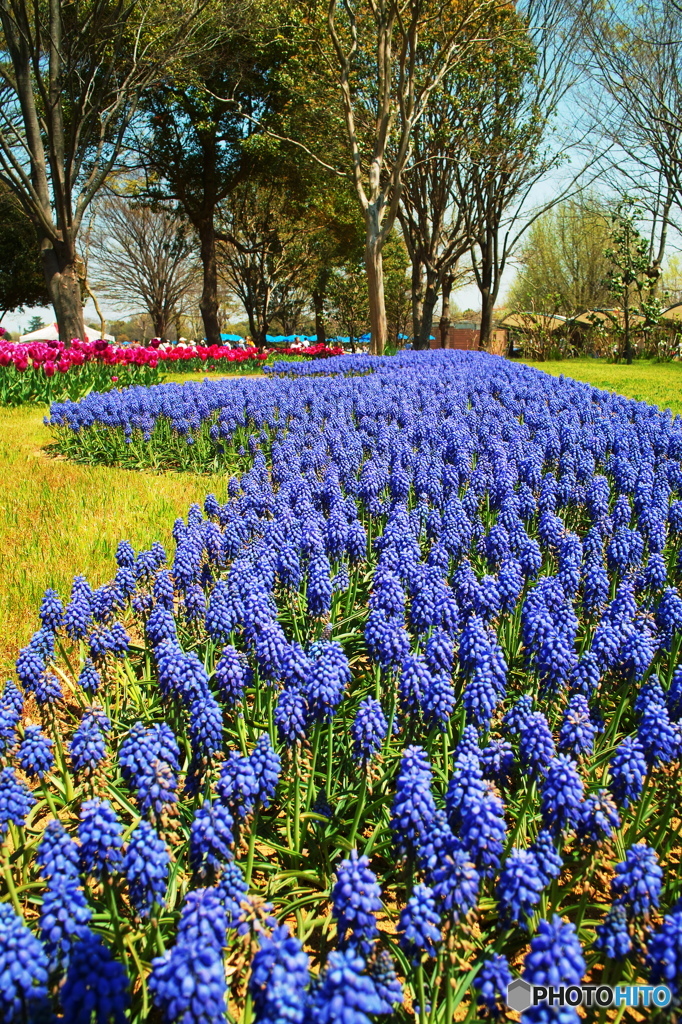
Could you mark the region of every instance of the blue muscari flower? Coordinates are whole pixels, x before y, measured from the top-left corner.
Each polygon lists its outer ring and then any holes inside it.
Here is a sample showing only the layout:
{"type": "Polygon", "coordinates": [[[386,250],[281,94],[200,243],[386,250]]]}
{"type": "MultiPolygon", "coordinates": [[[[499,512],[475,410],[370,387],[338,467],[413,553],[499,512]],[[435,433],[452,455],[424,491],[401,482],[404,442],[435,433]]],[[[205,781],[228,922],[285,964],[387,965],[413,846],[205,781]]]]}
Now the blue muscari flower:
{"type": "Polygon", "coordinates": [[[245,656],[241,654],[231,645],[226,645],[223,649],[220,658],[215,667],[215,677],[221,697],[228,707],[232,707],[242,699],[246,687],[250,684],[251,674],[245,656]]]}
{"type": "Polygon", "coordinates": [[[0,703],[0,754],[3,754],[11,749],[15,744],[17,740],[17,733],[16,728],[20,719],[20,713],[16,712],[10,704],[6,703],[0,703]]]}
{"type": "Polygon", "coordinates": [[[422,883],[416,883],[404,909],[401,913],[399,922],[400,944],[410,955],[418,955],[424,953],[431,958],[436,956],[436,947],[441,943],[440,916],[432,888],[422,883]]]}
{"type": "Polygon", "coordinates": [[[209,695],[205,697],[200,697],[193,701],[189,710],[189,733],[194,761],[204,760],[208,761],[216,755],[222,748],[223,720],[222,709],[213,696],[209,695]]]}
{"type": "Polygon", "coordinates": [[[189,946],[211,947],[217,954],[224,948],[227,928],[227,916],[221,901],[221,893],[213,888],[198,888],[187,893],[181,912],[178,928],[178,944],[189,946]]]}
{"type": "Polygon", "coordinates": [[[666,704],[668,710],[669,718],[672,722],[679,722],[682,717],[682,668],[678,667],[675,671],[669,688],[665,696],[666,704]]]}
{"type": "Polygon", "coordinates": [[[426,752],[420,746],[411,746],[404,749],[396,781],[396,793],[392,806],[391,825],[398,850],[401,854],[416,854],[433,824],[436,813],[435,803],[430,788],[432,775],[426,752]]]}
{"type": "Polygon", "coordinates": [[[682,993],[682,909],[675,909],[664,917],[662,923],[650,934],[647,944],[647,955],[648,981],[654,985],[668,985],[677,1003],[682,993]]]}
{"type": "Polygon", "coordinates": [[[232,848],[234,844],[234,818],[229,808],[223,804],[208,800],[196,812],[191,827],[189,856],[191,867],[202,875],[208,869],[216,869],[224,862],[231,860],[233,856],[232,848]]]}
{"type": "Polygon", "coordinates": [[[101,725],[96,716],[85,713],[83,717],[80,726],[74,733],[69,746],[69,751],[72,769],[76,773],[83,771],[92,771],[106,756],[105,738],[101,725]]]}
{"type": "Polygon", "coordinates": [[[682,599],[676,587],[669,587],[664,590],[655,613],[656,623],[663,632],[669,636],[675,631],[682,629],[682,599]]]}
{"type": "Polygon", "coordinates": [[[523,918],[531,915],[534,907],[538,904],[545,884],[545,879],[535,855],[532,851],[512,848],[504,862],[496,888],[496,894],[502,919],[509,923],[523,922],[523,918]]]}
{"type": "Polygon", "coordinates": [[[177,630],[173,613],[162,605],[157,604],[152,611],[144,628],[145,633],[152,647],[157,647],[164,640],[177,640],[177,630]]]}
{"type": "Polygon", "coordinates": [[[400,665],[410,653],[410,639],[401,619],[395,618],[388,619],[380,611],[371,611],[368,617],[364,633],[365,641],[371,658],[383,668],[390,668],[400,665]]]}
{"type": "Polygon", "coordinates": [[[65,1019],[71,1024],[91,1024],[92,1019],[113,1024],[124,1024],[129,1003],[129,981],[124,967],[117,961],[98,935],[86,930],[82,938],[73,946],[66,979],[59,992],[65,1019]]]}
{"type": "Polygon", "coordinates": [[[122,828],[109,802],[95,799],[82,802],[78,832],[80,843],[80,858],[81,868],[84,873],[98,877],[119,869],[122,858],[122,828]]]}
{"type": "Polygon", "coordinates": [[[651,704],[643,711],[638,728],[637,737],[647,763],[651,766],[661,763],[668,763],[677,757],[682,743],[682,738],[678,727],[670,722],[666,706],[651,704]]]}
{"type": "Polygon", "coordinates": [[[83,576],[75,576],[73,583],[70,601],[65,610],[63,622],[68,636],[73,640],[85,639],[92,621],[92,590],[83,576]]]}
{"type": "Polygon", "coordinates": [[[464,846],[477,867],[482,877],[492,876],[499,867],[504,845],[506,826],[504,815],[504,806],[491,785],[487,784],[481,797],[472,799],[467,796],[463,802],[459,836],[464,846]]]}
{"type": "Polygon", "coordinates": [[[445,673],[430,676],[428,685],[422,695],[421,708],[426,724],[431,727],[436,727],[443,731],[447,728],[447,724],[456,705],[456,696],[451,677],[445,673]]]}
{"type": "Polygon", "coordinates": [[[55,970],[59,967],[67,964],[70,952],[74,944],[86,935],[92,912],[86,901],[78,878],[67,874],[53,878],[49,883],[43,895],[39,923],[41,937],[50,962],[50,969],[55,970]]]}
{"type": "Polygon", "coordinates": [[[509,711],[504,715],[503,722],[509,735],[518,735],[525,728],[527,721],[533,710],[533,699],[531,695],[521,695],[509,711]]]}
{"type": "Polygon", "coordinates": [[[584,801],[580,811],[580,819],[577,827],[579,835],[589,838],[594,842],[599,842],[608,838],[612,838],[614,830],[619,828],[621,823],[616,804],[607,789],[600,789],[584,801]]]}
{"type": "Polygon", "coordinates": [[[245,899],[248,889],[242,870],[236,862],[231,860],[223,864],[218,882],[214,887],[214,891],[221,901],[226,915],[228,929],[238,927],[243,914],[242,904],[245,899]]]}
{"type": "Polygon", "coordinates": [[[17,721],[23,710],[24,703],[24,699],[23,695],[15,683],[11,680],[7,680],[3,688],[2,695],[0,698],[0,705],[7,708],[11,709],[17,717],[17,721]]]}
{"type": "Polygon", "coordinates": [[[510,781],[514,773],[516,763],[514,752],[510,743],[505,740],[499,739],[493,741],[480,751],[479,758],[484,777],[488,778],[501,785],[510,781]]]}
{"type": "Polygon", "coordinates": [[[36,802],[35,797],[25,784],[17,779],[11,767],[5,767],[0,772],[0,837],[6,833],[10,822],[19,827],[24,826],[27,815],[36,802]]]}
{"type": "Polygon", "coordinates": [[[627,850],[625,860],[615,866],[615,874],[611,883],[612,894],[624,904],[629,914],[647,919],[651,910],[658,907],[663,875],[656,852],[643,841],[632,846],[627,850]]]}
{"type": "Polygon", "coordinates": [[[622,904],[615,902],[607,911],[604,921],[595,928],[596,938],[594,943],[595,947],[611,959],[624,959],[632,949],[632,941],[629,930],[626,912],[622,904]]]}
{"type": "Polygon", "coordinates": [[[433,674],[444,672],[449,674],[452,670],[454,659],[454,644],[450,636],[443,629],[436,629],[428,639],[425,650],[426,663],[433,674]]]}
{"type": "Polygon", "coordinates": [[[332,951],[329,955],[326,966],[313,993],[309,1013],[311,1024],[369,1024],[374,1016],[385,1012],[384,1005],[377,992],[373,979],[365,973],[365,960],[352,949],[332,951]]]}
{"type": "Polygon", "coordinates": [[[563,861],[557,849],[551,833],[545,830],[540,830],[535,841],[531,846],[530,850],[536,858],[536,862],[543,882],[543,886],[547,886],[551,881],[560,877],[563,865],[563,861]]]}
{"type": "Polygon", "coordinates": [[[479,743],[479,732],[475,725],[469,724],[464,727],[454,752],[455,761],[463,757],[469,757],[480,758],[481,750],[479,743]]]}
{"type": "Polygon", "coordinates": [[[652,674],[640,687],[636,695],[633,705],[633,709],[640,714],[653,705],[660,707],[665,707],[666,703],[665,693],[656,674],[652,674]]]}
{"type": "Polygon", "coordinates": [[[101,688],[101,678],[91,659],[87,657],[78,677],[78,683],[85,692],[90,694],[94,694],[101,688]]]}
{"type": "Polygon", "coordinates": [[[311,648],[312,663],[305,687],[305,695],[308,705],[308,713],[311,721],[331,721],[342,699],[351,676],[348,660],[340,644],[335,641],[320,641],[311,648]]]}
{"type": "Polygon", "coordinates": [[[420,710],[424,694],[431,683],[431,673],[423,657],[412,655],[408,655],[402,662],[398,686],[398,693],[402,709],[407,712],[416,712],[420,710]]]}
{"type": "Polygon", "coordinates": [[[600,675],[599,664],[595,656],[588,651],[583,654],[569,676],[569,691],[573,694],[580,694],[588,699],[597,691],[600,681],[600,675]]]}
{"type": "Polygon", "coordinates": [[[0,903],[0,987],[0,1019],[6,1024],[20,1024],[28,1020],[38,1020],[47,1015],[47,1002],[48,960],[42,945],[32,934],[22,919],[8,903],[0,903]]]}
{"type": "Polygon", "coordinates": [[[522,766],[532,778],[536,779],[546,772],[547,767],[555,754],[555,744],[546,717],[542,712],[533,712],[527,716],[520,731],[519,752],[519,758],[522,766]]]}
{"type": "Polygon", "coordinates": [[[609,577],[600,554],[595,557],[588,557],[584,566],[583,581],[583,606],[588,615],[596,615],[607,602],[610,591],[610,584],[609,577]]]}
{"type": "Polygon", "coordinates": [[[397,975],[392,957],[386,948],[373,951],[372,959],[368,962],[367,973],[374,983],[379,1000],[382,1004],[381,1014],[391,1014],[395,1007],[403,1004],[403,989],[397,975]]]}
{"type": "Polygon", "coordinates": [[[244,818],[250,813],[259,794],[259,783],[250,758],[241,754],[235,750],[229,750],[222,767],[221,775],[216,785],[216,790],[221,800],[230,810],[235,817],[244,818]]]}
{"type": "Polygon", "coordinates": [[[486,655],[479,661],[474,669],[472,677],[465,687],[462,700],[466,713],[467,721],[475,723],[483,729],[489,729],[495,708],[500,698],[492,668],[490,658],[486,655]]]}
{"type": "Polygon", "coordinates": [[[470,854],[453,839],[432,873],[434,895],[437,901],[441,903],[453,921],[457,922],[469,912],[476,904],[480,882],[480,876],[470,858],[470,854]]]}
{"type": "Polygon", "coordinates": [[[17,676],[25,690],[30,692],[34,691],[45,671],[45,658],[35,649],[30,644],[26,647],[21,649],[18,657],[16,661],[16,668],[17,676]]]}
{"type": "Polygon", "coordinates": [[[172,612],[174,603],[174,584],[169,572],[166,570],[161,570],[157,574],[154,580],[153,587],[153,594],[155,602],[172,612]]]}
{"type": "Polygon", "coordinates": [[[310,559],[307,572],[307,584],[306,593],[308,614],[314,618],[327,614],[330,610],[333,590],[330,571],[330,564],[326,555],[321,552],[315,552],[310,559]]]}
{"type": "Polygon", "coordinates": [[[299,940],[291,935],[287,926],[283,925],[274,929],[271,937],[261,933],[259,940],[259,947],[252,960],[249,990],[252,997],[256,1021],[265,1022],[285,1021],[291,1024],[301,1024],[305,1020],[307,1001],[307,990],[310,980],[308,954],[303,950],[299,940]]]}
{"type": "Polygon", "coordinates": [[[308,706],[305,694],[299,688],[283,689],[279,695],[274,712],[274,721],[281,739],[289,748],[305,737],[308,721],[308,706]]]}
{"type": "Polygon", "coordinates": [[[56,590],[49,588],[45,591],[39,614],[43,626],[55,632],[61,628],[63,622],[64,612],[63,605],[56,590]]]}
{"type": "Polygon", "coordinates": [[[610,790],[617,804],[625,810],[638,798],[642,791],[643,785],[647,772],[647,764],[642,746],[638,740],[632,737],[625,737],[617,747],[610,764],[610,790]]]}
{"type": "Polygon", "coordinates": [[[143,819],[132,833],[123,860],[122,871],[128,881],[131,904],[139,916],[143,918],[148,917],[154,903],[163,907],[168,877],[170,858],[166,845],[152,826],[143,819]]]}
{"type": "Polygon", "coordinates": [[[455,832],[461,827],[463,815],[467,808],[482,803],[487,790],[487,785],[483,780],[483,775],[478,757],[470,754],[464,754],[456,757],[445,800],[448,823],[455,832]]]}
{"type": "Polygon", "coordinates": [[[26,725],[24,732],[24,737],[18,751],[17,757],[19,764],[25,773],[31,778],[43,779],[53,766],[55,762],[53,751],[54,741],[42,733],[39,725],[26,725]]]}
{"type": "Polygon", "coordinates": [[[122,568],[132,568],[135,563],[135,552],[130,542],[126,540],[121,540],[117,547],[115,558],[117,565],[122,568]]]}
{"type": "Polygon", "coordinates": [[[483,961],[473,983],[478,993],[478,1001],[483,1004],[490,1013],[496,1016],[499,1014],[500,1004],[506,1004],[507,989],[512,980],[512,974],[506,957],[500,954],[493,954],[483,961]]]}
{"type": "Polygon", "coordinates": [[[547,767],[546,776],[542,786],[541,811],[544,826],[555,835],[577,826],[580,819],[580,808],[583,798],[583,784],[574,761],[560,754],[551,760],[547,767]]]}
{"type": "Polygon", "coordinates": [[[190,622],[204,621],[207,608],[205,595],[203,589],[200,584],[193,583],[186,588],[184,596],[184,605],[187,618],[190,622]]]}
{"type": "Polygon", "coordinates": [[[63,696],[60,683],[57,677],[53,674],[49,672],[44,672],[34,687],[34,695],[37,702],[41,706],[53,704],[61,700],[63,696]]]}
{"type": "Polygon", "coordinates": [[[646,584],[651,590],[657,591],[663,589],[667,581],[667,569],[665,561],[661,554],[655,552],[650,554],[644,573],[646,584]]]}
{"type": "Polygon", "coordinates": [[[351,727],[351,735],[353,742],[353,758],[366,766],[375,754],[381,747],[386,737],[388,729],[388,724],[382,708],[380,702],[372,697],[367,697],[360,705],[356,716],[351,727]]]}
{"type": "MultiPolygon", "coordinates": [[[[575,927],[571,922],[564,922],[558,915],[554,915],[551,922],[543,919],[539,921],[537,933],[531,941],[530,950],[525,956],[523,979],[533,986],[565,986],[580,985],[586,970],[586,965],[575,927]]],[[[556,1019],[551,1010],[547,1014],[547,1007],[542,1005],[523,1014],[524,1021],[542,1021],[556,1019]]],[[[574,1017],[565,1019],[578,1020],[577,1014],[573,1011],[574,1017]]]]}
{"type": "Polygon", "coordinates": [[[37,860],[44,878],[62,880],[69,879],[77,881],[79,876],[79,847],[68,834],[59,820],[53,818],[45,828],[38,847],[37,860]]]}
{"type": "Polygon", "coordinates": [[[586,697],[581,694],[574,694],[570,699],[563,717],[559,738],[558,750],[577,758],[583,754],[588,754],[593,750],[596,728],[590,717],[590,711],[586,697]]]}
{"type": "Polygon", "coordinates": [[[365,856],[358,857],[357,850],[352,850],[349,857],[341,862],[337,869],[337,879],[331,894],[334,915],[337,920],[338,943],[343,947],[348,946],[367,954],[378,933],[375,915],[382,910],[381,893],[376,877],[369,867],[369,859],[365,856]]]}
{"type": "Polygon", "coordinates": [[[177,773],[179,769],[179,750],[174,736],[167,723],[158,723],[148,728],[141,722],[135,722],[119,749],[119,761],[124,779],[131,788],[135,790],[140,810],[144,814],[151,812],[157,815],[162,813],[167,804],[176,803],[177,773]]]}
{"type": "Polygon", "coordinates": [[[281,769],[281,759],[272,746],[269,734],[264,732],[258,739],[250,755],[250,760],[256,777],[258,788],[257,799],[264,808],[268,808],[274,799],[281,769]]]}
{"type": "Polygon", "coordinates": [[[297,642],[291,642],[285,650],[282,659],[282,680],[287,688],[304,688],[311,669],[312,663],[311,659],[297,642]]]}

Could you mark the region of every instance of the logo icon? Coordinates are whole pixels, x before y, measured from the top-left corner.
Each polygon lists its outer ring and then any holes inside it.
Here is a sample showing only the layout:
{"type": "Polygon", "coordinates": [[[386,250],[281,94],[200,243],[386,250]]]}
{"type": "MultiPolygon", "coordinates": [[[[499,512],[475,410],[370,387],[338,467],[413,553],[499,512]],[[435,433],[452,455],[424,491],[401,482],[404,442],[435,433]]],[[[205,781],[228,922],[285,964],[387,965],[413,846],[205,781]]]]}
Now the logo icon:
{"type": "Polygon", "coordinates": [[[531,985],[527,982],[521,979],[516,979],[510,983],[507,989],[507,1003],[510,1008],[518,1011],[522,1011],[529,1008],[533,1004],[531,985]]]}

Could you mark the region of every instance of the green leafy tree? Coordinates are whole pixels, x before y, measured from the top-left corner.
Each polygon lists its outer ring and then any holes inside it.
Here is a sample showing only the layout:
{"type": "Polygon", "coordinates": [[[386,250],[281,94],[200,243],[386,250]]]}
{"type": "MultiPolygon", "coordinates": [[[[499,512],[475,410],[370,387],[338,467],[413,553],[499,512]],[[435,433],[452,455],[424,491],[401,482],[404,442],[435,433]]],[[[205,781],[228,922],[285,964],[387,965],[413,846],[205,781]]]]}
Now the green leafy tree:
{"type": "Polygon", "coordinates": [[[25,307],[49,305],[50,300],[40,260],[35,229],[16,198],[7,187],[0,185],[0,310],[2,314],[25,307]]]}
{"type": "Polygon", "coordinates": [[[603,252],[610,265],[608,280],[609,291],[620,304],[620,311],[610,315],[614,333],[622,338],[622,355],[628,365],[632,363],[633,355],[632,337],[635,329],[646,333],[651,331],[660,321],[662,305],[652,292],[651,286],[652,276],[658,277],[658,268],[651,265],[649,242],[642,235],[636,225],[641,213],[632,197],[626,195],[619,202],[612,216],[611,243],[603,252]]]}
{"type": "Polygon", "coordinates": [[[525,243],[518,256],[520,267],[507,299],[507,305],[513,310],[526,310],[567,315],[608,304],[609,295],[608,278],[610,263],[603,250],[610,244],[611,233],[608,208],[597,198],[590,195],[566,200],[554,209],[546,212],[530,227],[525,243]]]}
{"type": "Polygon", "coordinates": [[[86,212],[119,160],[142,93],[166,75],[175,62],[191,59],[195,37],[204,20],[205,0],[98,0],[82,4],[67,0],[0,0],[0,21],[3,37],[0,70],[0,180],[11,190],[34,225],[46,283],[55,310],[62,341],[83,336],[82,265],[78,253],[78,241],[86,212]]]}

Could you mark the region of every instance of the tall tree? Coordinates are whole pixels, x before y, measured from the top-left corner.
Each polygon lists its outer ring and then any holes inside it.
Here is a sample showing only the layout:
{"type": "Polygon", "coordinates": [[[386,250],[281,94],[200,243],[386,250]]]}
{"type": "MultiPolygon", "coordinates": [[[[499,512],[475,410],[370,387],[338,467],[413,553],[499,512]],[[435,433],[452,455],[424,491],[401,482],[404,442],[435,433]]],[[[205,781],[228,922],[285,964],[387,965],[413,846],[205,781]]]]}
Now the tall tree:
{"type": "Polygon", "coordinates": [[[84,335],[77,248],[77,239],[86,211],[117,162],[142,91],[156,81],[176,61],[187,59],[203,19],[204,0],[124,0],[47,0],[35,3],[24,0],[0,0],[0,13],[6,58],[0,65],[0,180],[15,194],[37,231],[46,284],[54,307],[62,340],[84,335]]]}
{"type": "Polygon", "coordinates": [[[327,0],[327,32],[332,45],[331,57],[322,45],[323,54],[334,69],[344,120],[349,169],[365,225],[365,255],[373,352],[383,352],[387,337],[382,258],[382,249],[395,224],[404,183],[404,173],[411,157],[415,130],[424,116],[434,95],[448,75],[481,40],[497,38],[499,27],[494,15],[501,5],[495,0],[345,0],[327,0]]]}
{"type": "Polygon", "coordinates": [[[575,13],[582,49],[582,64],[587,80],[585,104],[591,115],[593,134],[607,141],[608,149],[604,169],[605,178],[614,182],[617,191],[636,191],[639,204],[649,213],[649,236],[650,292],[654,293],[664,259],[673,209],[682,210],[682,10],[677,0],[651,0],[645,4],[631,5],[598,0],[575,0],[575,13]]]}
{"type": "Polygon", "coordinates": [[[229,240],[216,231],[216,214],[220,206],[252,171],[255,156],[244,145],[254,130],[254,113],[266,118],[270,107],[277,106],[280,86],[276,72],[292,48],[276,23],[276,13],[268,12],[263,4],[255,3],[229,33],[217,40],[209,31],[201,58],[146,95],[144,106],[147,116],[140,140],[142,161],[153,175],[149,190],[152,196],[179,204],[198,235],[203,278],[200,306],[206,339],[212,344],[220,341],[217,242],[229,240]]]}
{"type": "Polygon", "coordinates": [[[609,209],[603,201],[589,194],[566,200],[537,219],[531,227],[517,257],[520,267],[506,302],[513,309],[570,315],[608,304],[610,263],[604,252],[611,242],[609,209]]]}
{"type": "Polygon", "coordinates": [[[97,206],[97,223],[90,248],[95,265],[93,271],[102,294],[128,309],[136,304],[149,314],[155,335],[166,339],[171,324],[181,313],[184,300],[195,286],[197,274],[196,244],[188,225],[175,211],[147,205],[117,196],[106,196],[97,206]]]}
{"type": "Polygon", "coordinates": [[[567,140],[554,134],[551,145],[545,142],[560,104],[574,83],[575,71],[572,59],[574,45],[564,0],[531,0],[522,11],[526,26],[525,38],[515,35],[490,48],[490,56],[477,73],[461,83],[462,96],[466,98],[472,129],[462,159],[462,170],[458,169],[458,200],[464,209],[473,240],[470,251],[472,265],[481,297],[481,344],[489,342],[495,304],[509,259],[535,218],[574,190],[578,175],[546,203],[529,213],[527,207],[534,188],[561,159],[567,140]]]}
{"type": "Polygon", "coordinates": [[[242,303],[248,317],[251,336],[259,348],[266,346],[266,336],[274,319],[283,324],[295,323],[311,294],[301,286],[310,278],[311,267],[315,259],[313,240],[314,226],[306,222],[282,186],[282,182],[273,177],[268,182],[256,180],[246,181],[233,188],[221,205],[219,220],[219,266],[228,286],[242,303]]]}

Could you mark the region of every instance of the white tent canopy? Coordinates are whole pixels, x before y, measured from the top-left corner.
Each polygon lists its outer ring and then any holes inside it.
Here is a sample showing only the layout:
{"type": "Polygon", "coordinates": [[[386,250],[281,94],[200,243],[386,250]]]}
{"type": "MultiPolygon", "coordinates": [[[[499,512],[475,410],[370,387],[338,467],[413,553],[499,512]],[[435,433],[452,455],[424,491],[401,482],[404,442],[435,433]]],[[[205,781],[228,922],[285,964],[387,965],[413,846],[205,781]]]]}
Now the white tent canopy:
{"type": "MultiPolygon", "coordinates": [[[[56,322],[31,333],[20,336],[19,342],[46,341],[59,340],[59,332],[56,322]]],[[[86,325],[85,330],[86,340],[89,342],[101,339],[101,333],[91,328],[86,325]]],[[[115,338],[111,335],[105,334],[103,339],[110,342],[115,342],[115,338]]]]}

